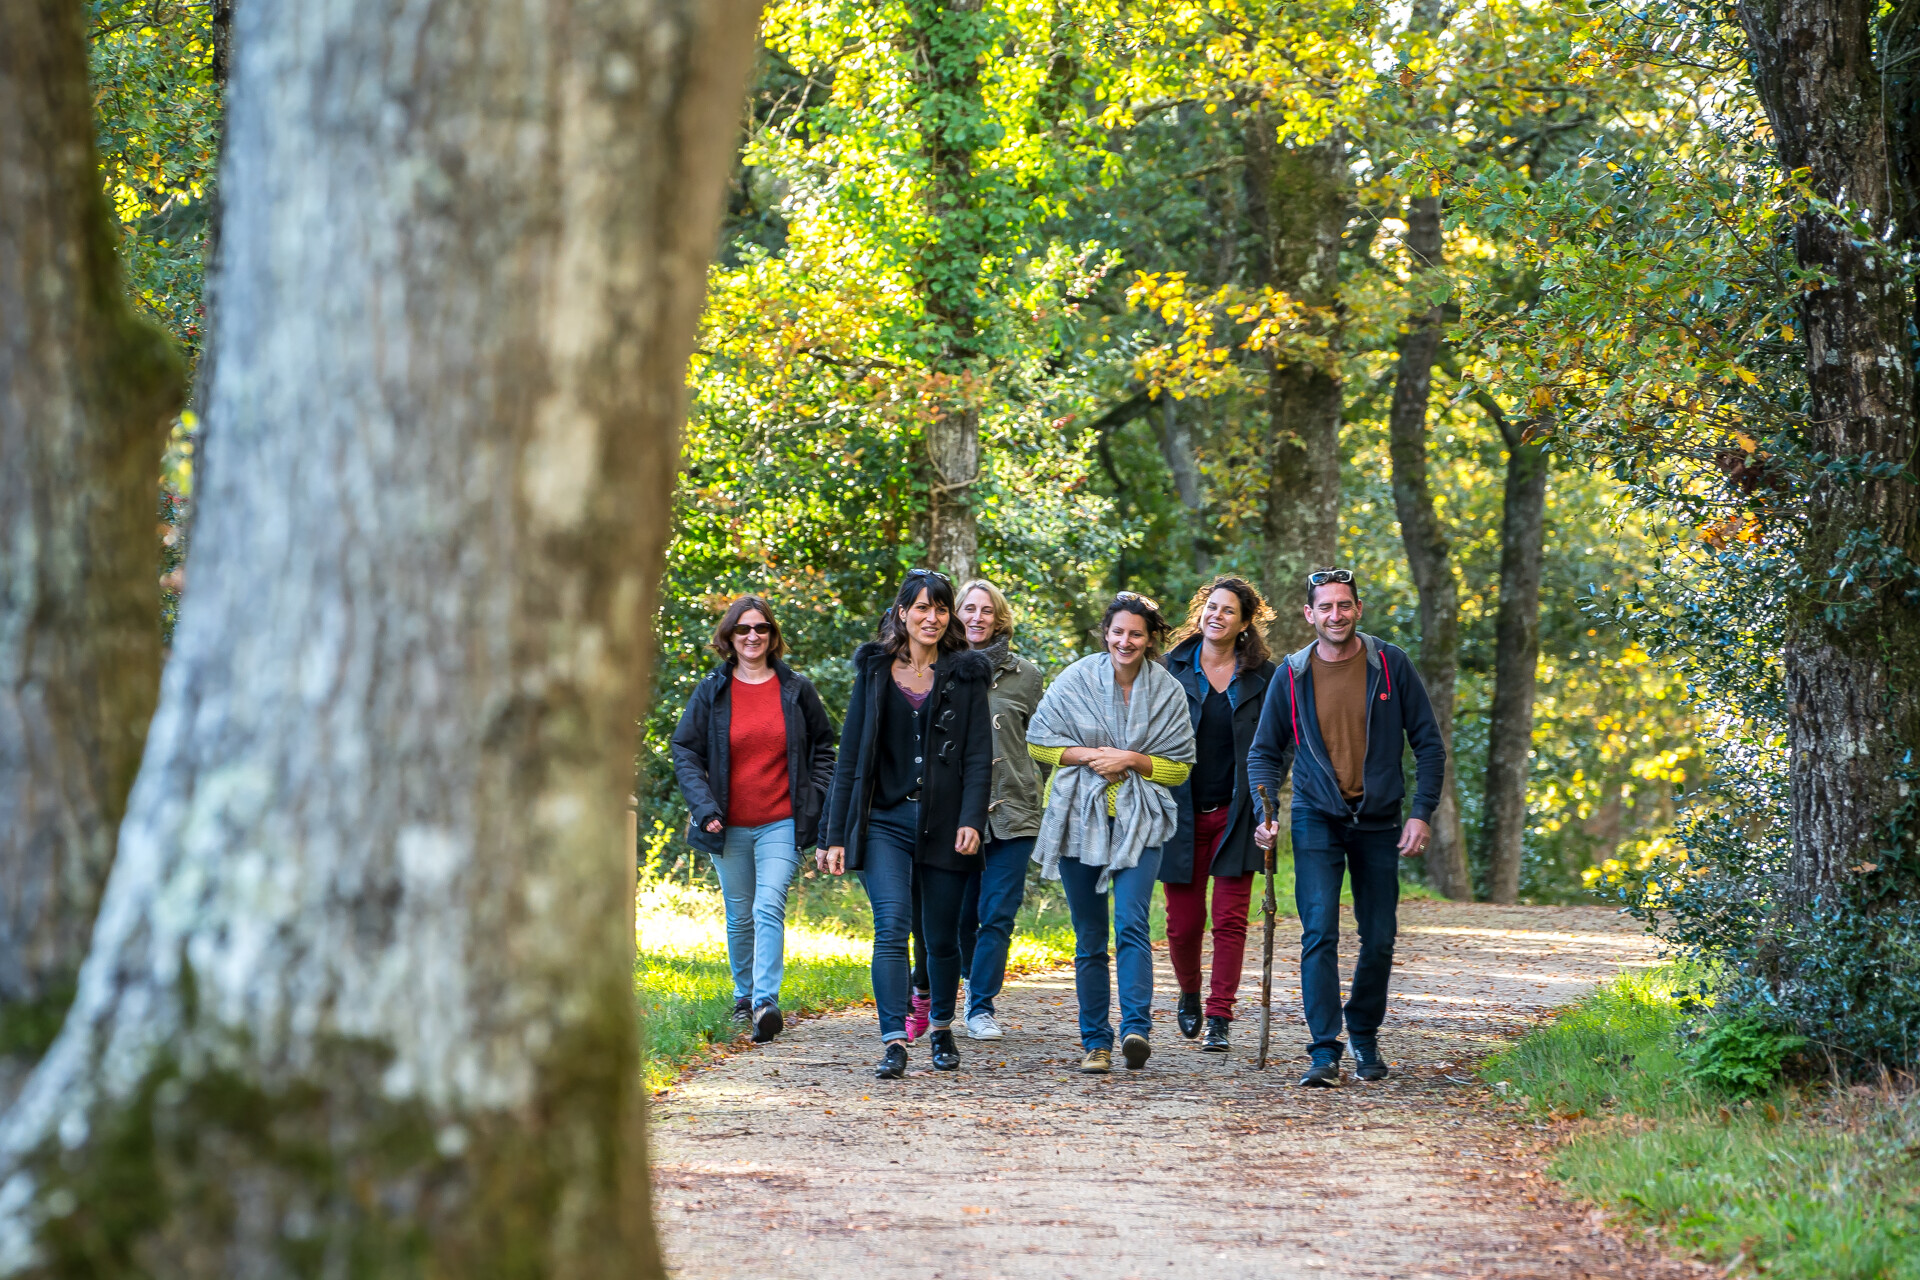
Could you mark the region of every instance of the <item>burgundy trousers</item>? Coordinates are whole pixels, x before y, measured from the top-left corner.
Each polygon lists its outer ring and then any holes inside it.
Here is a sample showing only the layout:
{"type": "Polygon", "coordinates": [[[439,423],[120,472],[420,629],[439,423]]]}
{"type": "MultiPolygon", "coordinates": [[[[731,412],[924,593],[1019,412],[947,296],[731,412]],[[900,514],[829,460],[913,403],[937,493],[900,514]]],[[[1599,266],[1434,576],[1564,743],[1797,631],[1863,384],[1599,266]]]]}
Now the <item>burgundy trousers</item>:
{"type": "Polygon", "coordinates": [[[1196,813],[1193,874],[1186,885],[1166,884],[1164,890],[1170,958],[1182,993],[1202,990],[1202,947],[1206,931],[1208,886],[1212,885],[1212,926],[1213,948],[1211,981],[1205,1005],[1205,1015],[1231,1019],[1243,969],[1254,874],[1219,879],[1209,875],[1214,852],[1224,834],[1231,806],[1225,806],[1208,813],[1196,813]]]}

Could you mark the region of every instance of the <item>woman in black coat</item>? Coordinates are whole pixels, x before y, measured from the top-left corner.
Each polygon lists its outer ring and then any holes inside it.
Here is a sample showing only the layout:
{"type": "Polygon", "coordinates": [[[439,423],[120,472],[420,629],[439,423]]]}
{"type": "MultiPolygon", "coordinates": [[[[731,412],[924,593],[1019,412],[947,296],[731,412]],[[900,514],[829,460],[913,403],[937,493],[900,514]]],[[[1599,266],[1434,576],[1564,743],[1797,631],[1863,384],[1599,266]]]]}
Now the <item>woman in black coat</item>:
{"type": "Polygon", "coordinates": [[[874,922],[872,982],[884,1049],[874,1075],[885,1080],[905,1075],[911,985],[907,952],[915,879],[919,880],[931,983],[931,1052],[936,1069],[955,1070],[960,1062],[951,1028],[960,976],[959,927],[963,894],[986,827],[992,777],[992,728],[988,697],[992,666],[968,648],[948,577],[930,569],[909,571],[875,638],[854,654],[855,682],[843,731],[847,748],[839,757],[823,821],[819,868],[834,875],[857,870],[872,903],[874,922]]]}
{"type": "Polygon", "coordinates": [[[1212,970],[1204,1007],[1207,1031],[1202,1049],[1225,1053],[1242,971],[1255,873],[1264,865],[1264,853],[1253,844],[1253,828],[1262,820],[1248,785],[1247,760],[1267,692],[1276,672],[1262,634],[1276,615],[1251,584],[1237,577],[1221,577],[1194,593],[1185,624],[1176,634],[1165,664],[1186,689],[1196,739],[1196,763],[1187,781],[1172,790],[1179,809],[1176,833],[1164,848],[1160,872],[1166,904],[1169,957],[1181,990],[1176,1022],[1189,1040],[1198,1035],[1203,1010],[1201,952],[1207,929],[1209,885],[1212,890],[1212,970]]]}
{"type": "Polygon", "coordinates": [[[717,626],[710,644],[722,662],[695,688],[671,740],[675,774],[690,813],[687,840],[711,856],[721,883],[735,996],[734,1022],[752,1024],[755,1041],[770,1040],[784,1025],[780,1007],[787,894],[802,851],[814,846],[835,756],[836,733],[812,684],[781,661],[785,647],[770,605],[758,596],[736,598],[717,626]]]}

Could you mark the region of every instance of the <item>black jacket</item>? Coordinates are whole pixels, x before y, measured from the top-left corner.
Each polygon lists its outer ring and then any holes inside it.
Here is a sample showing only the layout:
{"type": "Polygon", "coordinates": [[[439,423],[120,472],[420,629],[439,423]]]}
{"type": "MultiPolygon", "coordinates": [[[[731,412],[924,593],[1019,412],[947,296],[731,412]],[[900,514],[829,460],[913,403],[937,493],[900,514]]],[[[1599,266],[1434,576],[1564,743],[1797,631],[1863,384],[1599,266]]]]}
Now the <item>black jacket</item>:
{"type": "MultiPolygon", "coordinates": [[[[688,843],[709,854],[721,851],[725,834],[705,831],[706,823],[716,818],[724,822],[728,803],[730,702],[733,662],[728,660],[697,685],[679,721],[671,742],[676,779],[690,811],[688,843]]],[[[781,687],[781,702],[786,728],[789,785],[797,849],[813,847],[834,765],[837,734],[811,682],[777,660],[771,664],[781,687]]]]}
{"type": "MultiPolygon", "coordinates": [[[[927,703],[925,754],[916,862],[951,870],[966,870],[978,864],[978,855],[959,855],[953,848],[959,827],[973,827],[985,840],[992,781],[993,739],[988,693],[993,667],[980,653],[962,649],[938,658],[927,703]]],[[[849,749],[840,755],[827,801],[820,842],[822,847],[845,846],[847,871],[863,869],[867,824],[877,773],[879,709],[891,676],[892,659],[877,642],[863,644],[854,656],[855,681],[843,730],[849,749]]]]}
{"type": "MultiPolygon", "coordinates": [[[[1231,878],[1262,870],[1265,855],[1253,843],[1253,828],[1259,821],[1247,774],[1248,753],[1258,725],[1267,692],[1276,672],[1275,664],[1267,660],[1254,669],[1238,673],[1237,703],[1232,717],[1235,763],[1234,787],[1227,826],[1211,865],[1211,875],[1231,878]]],[[[1193,878],[1195,814],[1190,780],[1171,789],[1178,806],[1178,825],[1172,839],[1163,846],[1159,880],[1168,884],[1188,884],[1193,878]]],[[[1197,634],[1168,652],[1164,664],[1186,690],[1190,715],[1196,732],[1210,686],[1204,674],[1194,670],[1194,656],[1203,641],[1197,634]]],[[[1277,792],[1269,788],[1269,800],[1277,799],[1277,792]]]]}
{"type": "Polygon", "coordinates": [[[1291,763],[1294,811],[1309,810],[1335,821],[1368,827],[1399,826],[1404,795],[1403,736],[1416,755],[1416,785],[1410,817],[1430,823],[1441,793],[1446,751],[1421,679],[1403,649],[1361,633],[1367,660],[1366,694],[1368,710],[1362,797],[1350,805],[1341,794],[1319,730],[1308,646],[1289,656],[1271,684],[1248,760],[1248,778],[1276,795],[1284,772],[1291,763]]]}

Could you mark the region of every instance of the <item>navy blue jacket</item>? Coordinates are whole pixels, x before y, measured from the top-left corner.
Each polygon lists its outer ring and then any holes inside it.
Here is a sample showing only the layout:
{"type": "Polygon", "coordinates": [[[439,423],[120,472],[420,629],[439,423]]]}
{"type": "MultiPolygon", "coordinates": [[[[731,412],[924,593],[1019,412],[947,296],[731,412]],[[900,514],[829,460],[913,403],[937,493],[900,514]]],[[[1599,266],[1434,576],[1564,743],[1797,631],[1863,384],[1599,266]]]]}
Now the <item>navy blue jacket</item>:
{"type": "Polygon", "coordinates": [[[1403,741],[1411,745],[1416,757],[1416,786],[1409,817],[1430,823],[1441,794],[1446,752],[1422,681],[1404,650],[1370,635],[1360,634],[1367,655],[1367,731],[1362,796],[1351,804],[1341,794],[1319,730],[1310,663],[1311,644],[1288,657],[1270,687],[1248,758],[1249,784],[1266,786],[1275,798],[1285,772],[1291,764],[1294,812],[1313,812],[1333,821],[1368,827],[1393,827],[1401,824],[1404,796],[1403,741]]]}
{"type": "MultiPolygon", "coordinates": [[[[1277,667],[1269,660],[1252,669],[1238,672],[1229,688],[1235,754],[1234,787],[1226,829],[1211,861],[1211,876],[1232,878],[1262,870],[1265,854],[1253,843],[1253,828],[1258,822],[1247,773],[1248,751],[1277,667]]],[[[1163,847],[1158,879],[1169,884],[1190,884],[1193,878],[1195,817],[1191,779],[1171,789],[1178,808],[1178,824],[1174,836],[1163,847]]],[[[1203,640],[1194,635],[1169,652],[1164,663],[1187,691],[1190,718],[1197,733],[1205,697],[1212,689],[1204,674],[1196,668],[1196,657],[1203,640]]]]}

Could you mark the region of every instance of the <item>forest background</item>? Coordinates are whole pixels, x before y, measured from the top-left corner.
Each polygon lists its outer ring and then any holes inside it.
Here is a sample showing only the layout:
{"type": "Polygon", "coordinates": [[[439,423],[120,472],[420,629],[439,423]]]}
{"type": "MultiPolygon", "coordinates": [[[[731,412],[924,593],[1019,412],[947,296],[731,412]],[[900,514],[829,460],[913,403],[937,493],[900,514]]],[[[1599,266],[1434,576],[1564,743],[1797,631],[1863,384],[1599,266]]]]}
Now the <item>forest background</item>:
{"type": "MultiPolygon", "coordinates": [[[[1577,220],[1676,197],[1660,180],[1752,187],[1753,161],[1734,140],[1753,113],[1733,61],[1700,65],[1696,38],[1658,37],[1624,13],[1499,3],[1463,10],[1215,4],[945,6],[791,3],[770,8],[692,380],[696,391],[658,633],[657,693],[640,752],[642,830],[654,859],[674,860],[683,816],[665,750],[678,707],[711,661],[703,646],[714,616],[737,591],[764,592],[779,608],[795,659],[839,710],[851,655],[905,567],[928,562],[998,580],[1021,609],[1020,648],[1052,671],[1091,647],[1087,631],[1108,591],[1140,589],[1174,610],[1212,573],[1244,573],[1283,607],[1275,644],[1287,644],[1303,564],[1334,560],[1361,573],[1371,630],[1415,653],[1439,690],[1453,686],[1456,824],[1443,831],[1476,896],[1561,900],[1672,855],[1677,806],[1711,768],[1685,672],[1612,617],[1619,602],[1662,591],[1730,535],[1711,506],[1722,477],[1699,465],[1657,480],[1566,429],[1544,451],[1545,489],[1508,494],[1516,429],[1547,435],[1545,372],[1580,315],[1499,341],[1553,279],[1554,217],[1577,220]],[[1519,858],[1495,884],[1489,746],[1500,739],[1528,744],[1517,774],[1519,858]],[[1427,560],[1426,618],[1402,525],[1409,501],[1427,560]],[[1494,724],[1501,670],[1522,711],[1494,724]]],[[[219,135],[221,4],[96,3],[92,39],[104,171],[137,301],[195,355],[219,135]]],[[[182,585],[195,418],[189,409],[173,433],[162,516],[169,593],[182,585]]],[[[1675,237],[1667,297],[1723,268],[1713,227],[1675,237]]],[[[1616,391],[1583,409],[1607,444],[1637,425],[1616,391]]],[[[1620,358],[1660,377],[1659,339],[1613,334],[1620,358]]],[[[1687,441],[1688,462],[1741,446],[1737,437],[1687,441]]],[[[1763,224],[1765,200],[1737,215],[1763,224]]]]}

